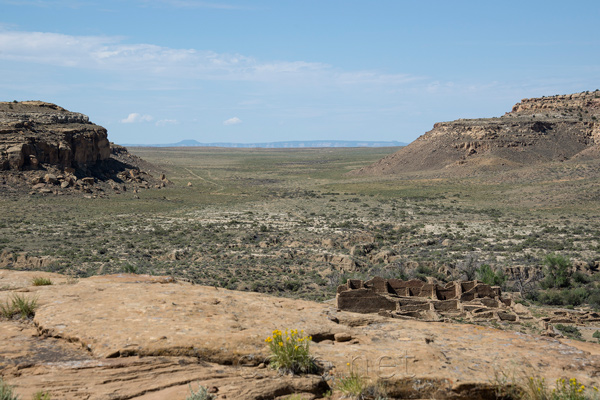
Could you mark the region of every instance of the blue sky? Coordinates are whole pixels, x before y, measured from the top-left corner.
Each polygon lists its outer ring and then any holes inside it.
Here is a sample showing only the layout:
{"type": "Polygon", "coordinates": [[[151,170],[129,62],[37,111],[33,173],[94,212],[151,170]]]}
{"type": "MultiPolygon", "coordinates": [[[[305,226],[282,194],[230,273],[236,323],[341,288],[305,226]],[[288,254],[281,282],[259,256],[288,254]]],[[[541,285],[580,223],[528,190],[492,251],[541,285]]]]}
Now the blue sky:
{"type": "Polygon", "coordinates": [[[532,1],[278,0],[0,0],[0,100],[45,100],[88,115],[92,121],[109,129],[109,139],[117,143],[171,143],[188,138],[204,142],[265,142],[287,140],[395,140],[409,142],[431,129],[435,122],[455,119],[500,116],[522,98],[600,89],[600,1],[532,1]]]}

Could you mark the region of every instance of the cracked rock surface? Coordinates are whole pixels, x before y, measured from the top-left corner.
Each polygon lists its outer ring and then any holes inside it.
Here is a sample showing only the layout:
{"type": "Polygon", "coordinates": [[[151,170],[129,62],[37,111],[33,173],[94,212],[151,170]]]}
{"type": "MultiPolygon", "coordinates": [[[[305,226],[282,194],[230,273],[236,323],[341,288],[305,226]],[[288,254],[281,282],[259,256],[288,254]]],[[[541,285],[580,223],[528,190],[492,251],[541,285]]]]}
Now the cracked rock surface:
{"type": "Polygon", "coordinates": [[[40,272],[0,270],[0,303],[15,295],[38,297],[39,307],[30,322],[4,319],[0,321],[0,374],[25,399],[40,390],[46,390],[56,399],[184,399],[189,393],[189,383],[195,390],[197,383],[212,389],[217,398],[238,399],[271,399],[299,392],[306,398],[321,398],[335,374],[345,372],[349,363],[362,374],[385,380],[390,398],[486,398],[496,371],[513,371],[539,375],[551,382],[559,378],[576,378],[588,387],[600,383],[600,345],[503,331],[474,325],[400,320],[377,315],[337,311],[331,303],[319,303],[194,285],[164,277],[123,274],[86,278],[73,282],[60,275],[40,272]],[[325,368],[324,375],[282,376],[263,365],[268,358],[268,349],[264,341],[276,329],[298,329],[313,337],[311,351],[325,368]],[[45,276],[54,282],[49,286],[31,286],[32,277],[45,276]]]}

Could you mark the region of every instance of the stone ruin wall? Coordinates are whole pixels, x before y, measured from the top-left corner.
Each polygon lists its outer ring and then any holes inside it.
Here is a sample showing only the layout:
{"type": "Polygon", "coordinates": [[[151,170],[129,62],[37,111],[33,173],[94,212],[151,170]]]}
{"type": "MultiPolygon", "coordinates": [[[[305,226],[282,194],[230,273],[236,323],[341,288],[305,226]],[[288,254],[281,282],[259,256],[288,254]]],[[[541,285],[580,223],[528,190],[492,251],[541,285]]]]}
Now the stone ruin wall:
{"type": "Polygon", "coordinates": [[[510,298],[503,298],[499,287],[493,287],[478,281],[457,281],[443,285],[428,283],[418,280],[405,281],[397,279],[385,279],[376,277],[368,281],[356,280],[348,280],[345,285],[338,286],[336,298],[337,308],[344,311],[363,313],[377,313],[394,317],[400,317],[430,320],[442,320],[448,317],[459,317],[471,320],[486,319],[517,321],[519,317],[510,307],[514,304],[510,298]]]}

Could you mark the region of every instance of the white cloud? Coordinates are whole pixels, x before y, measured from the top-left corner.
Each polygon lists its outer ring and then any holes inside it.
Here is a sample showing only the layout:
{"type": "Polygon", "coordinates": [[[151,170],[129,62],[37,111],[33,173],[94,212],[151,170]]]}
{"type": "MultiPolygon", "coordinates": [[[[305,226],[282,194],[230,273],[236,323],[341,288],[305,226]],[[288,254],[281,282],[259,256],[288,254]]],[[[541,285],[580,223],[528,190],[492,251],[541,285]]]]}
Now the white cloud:
{"type": "Polygon", "coordinates": [[[157,127],[158,126],[163,126],[177,124],[179,123],[178,120],[172,119],[162,119],[164,120],[159,120],[155,123],[157,127]]]}
{"type": "Polygon", "coordinates": [[[234,125],[242,123],[242,121],[241,119],[237,117],[233,117],[233,118],[228,119],[223,122],[223,125],[234,125]]]}
{"type": "Polygon", "coordinates": [[[375,71],[343,71],[325,63],[298,61],[261,61],[251,57],[239,54],[231,54],[195,49],[178,49],[142,43],[126,44],[123,38],[111,36],[78,36],[40,32],[0,31],[0,60],[4,60],[82,69],[107,71],[125,76],[131,81],[150,80],[156,82],[189,79],[270,82],[286,85],[360,85],[402,86],[423,78],[404,74],[386,74],[375,71]]]}
{"type": "Polygon", "coordinates": [[[153,120],[153,117],[149,115],[144,115],[137,113],[130,113],[127,117],[127,118],[121,120],[122,123],[134,123],[145,122],[149,122],[153,120]]]}

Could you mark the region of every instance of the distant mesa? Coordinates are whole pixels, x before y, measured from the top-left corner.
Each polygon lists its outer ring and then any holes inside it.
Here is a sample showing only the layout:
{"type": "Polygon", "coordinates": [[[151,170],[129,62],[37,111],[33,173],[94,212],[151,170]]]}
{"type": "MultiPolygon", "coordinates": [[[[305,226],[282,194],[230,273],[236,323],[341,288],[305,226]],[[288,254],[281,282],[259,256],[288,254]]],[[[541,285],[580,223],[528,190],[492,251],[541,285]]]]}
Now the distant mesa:
{"type": "Polygon", "coordinates": [[[234,143],[226,142],[202,143],[195,140],[183,140],[179,142],[170,144],[124,144],[124,146],[131,147],[213,147],[236,148],[333,148],[356,147],[396,147],[405,146],[406,143],[395,141],[355,141],[333,140],[295,141],[266,142],[258,143],[234,143]]]}
{"type": "Polygon", "coordinates": [[[127,149],[109,142],[106,128],[92,123],[86,115],[69,111],[57,105],[41,101],[12,102],[0,102],[0,185],[14,190],[31,188],[33,193],[54,194],[76,191],[80,191],[92,195],[103,195],[107,189],[119,193],[129,188],[134,190],[152,186],[166,185],[167,179],[159,181],[140,169],[140,165],[149,166],[140,159],[128,153],[127,149]]]}
{"type": "Polygon", "coordinates": [[[485,119],[460,119],[455,121],[435,123],[434,128],[397,152],[371,165],[352,172],[356,175],[382,175],[436,170],[453,172],[461,168],[492,169],[518,167],[556,161],[596,158],[600,157],[600,91],[596,91],[529,99],[524,99],[502,117],[485,119]]]}

